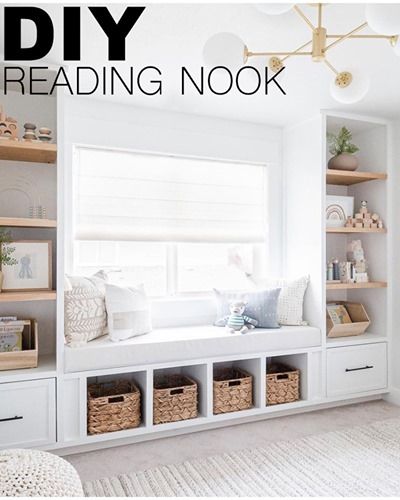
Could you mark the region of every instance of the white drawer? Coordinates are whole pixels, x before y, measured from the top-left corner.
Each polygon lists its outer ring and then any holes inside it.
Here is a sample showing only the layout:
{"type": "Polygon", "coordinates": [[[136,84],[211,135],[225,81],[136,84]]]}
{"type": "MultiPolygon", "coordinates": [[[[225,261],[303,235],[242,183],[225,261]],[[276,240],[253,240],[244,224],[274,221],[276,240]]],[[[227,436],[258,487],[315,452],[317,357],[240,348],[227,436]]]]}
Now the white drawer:
{"type": "Polygon", "coordinates": [[[327,354],[327,393],[328,397],[342,395],[359,393],[387,388],[387,347],[386,343],[372,344],[328,349],[327,354]]]}
{"type": "Polygon", "coordinates": [[[55,379],[45,379],[34,381],[0,384],[0,448],[41,446],[56,441],[55,410],[55,379]]]}

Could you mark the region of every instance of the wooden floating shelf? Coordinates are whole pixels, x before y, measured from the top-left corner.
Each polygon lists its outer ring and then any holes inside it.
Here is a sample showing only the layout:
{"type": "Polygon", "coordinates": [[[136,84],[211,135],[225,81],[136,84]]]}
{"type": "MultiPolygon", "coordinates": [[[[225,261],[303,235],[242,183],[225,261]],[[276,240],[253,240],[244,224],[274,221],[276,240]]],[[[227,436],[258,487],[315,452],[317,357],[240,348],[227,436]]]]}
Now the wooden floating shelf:
{"type": "Polygon", "coordinates": [[[56,300],[56,290],[51,290],[47,291],[34,291],[12,292],[0,292],[0,302],[15,302],[38,301],[51,301],[56,300]]]}
{"type": "Polygon", "coordinates": [[[38,140],[37,141],[27,142],[1,139],[0,142],[0,160],[18,161],[53,164],[56,162],[57,154],[57,148],[56,144],[52,144],[44,143],[38,140]]]}
{"type": "Polygon", "coordinates": [[[386,228],[364,228],[344,227],[330,227],[326,228],[326,233],[338,233],[342,234],[351,233],[387,233],[387,232],[386,228]]]}
{"type": "Polygon", "coordinates": [[[388,283],[381,281],[370,281],[372,282],[360,283],[326,283],[326,290],[338,290],[359,289],[385,288],[386,288],[388,283]]]}
{"type": "Polygon", "coordinates": [[[47,219],[23,218],[0,217],[0,227],[13,227],[36,228],[57,228],[57,220],[47,219]]]}
{"type": "Polygon", "coordinates": [[[374,180],[387,180],[387,174],[385,173],[359,172],[355,171],[353,172],[349,171],[331,170],[327,170],[326,175],[326,180],[327,184],[347,186],[369,181],[374,180]]]}

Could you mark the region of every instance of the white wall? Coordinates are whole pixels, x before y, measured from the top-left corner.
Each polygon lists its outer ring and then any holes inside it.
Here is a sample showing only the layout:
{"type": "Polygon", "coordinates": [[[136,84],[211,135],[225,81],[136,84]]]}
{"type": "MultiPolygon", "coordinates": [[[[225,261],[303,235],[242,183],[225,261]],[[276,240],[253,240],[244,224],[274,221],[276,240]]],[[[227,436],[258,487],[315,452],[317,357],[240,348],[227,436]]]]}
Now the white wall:
{"type": "Polygon", "coordinates": [[[324,258],[324,245],[321,236],[325,231],[323,218],[324,182],[324,169],[322,168],[325,133],[321,115],[284,129],[283,140],[284,188],[285,210],[284,222],[285,234],[284,246],[285,250],[285,274],[289,277],[295,278],[302,275],[310,275],[310,281],[305,298],[304,309],[304,317],[313,326],[319,327],[324,331],[323,307],[325,296],[323,277],[324,258]]]}
{"type": "MultiPolygon", "coordinates": [[[[67,235],[71,233],[70,207],[72,202],[71,193],[71,171],[73,160],[72,156],[74,144],[100,146],[132,150],[216,159],[249,162],[271,163],[270,173],[269,212],[271,214],[269,255],[277,274],[280,273],[282,260],[281,249],[282,224],[281,209],[281,129],[272,127],[247,123],[125,106],[104,100],[98,100],[76,97],[66,97],[63,107],[65,111],[63,122],[64,137],[63,150],[65,170],[64,179],[67,195],[65,200],[66,216],[65,220],[67,235]]],[[[153,310],[156,317],[158,308],[173,318],[180,317],[183,323],[193,322],[193,316],[197,315],[196,323],[208,322],[213,319],[213,310],[209,299],[202,307],[203,315],[199,315],[198,306],[187,299],[185,305],[164,301],[154,305],[153,310]]],[[[72,269],[72,260],[70,239],[66,237],[66,269],[72,269]]]]}

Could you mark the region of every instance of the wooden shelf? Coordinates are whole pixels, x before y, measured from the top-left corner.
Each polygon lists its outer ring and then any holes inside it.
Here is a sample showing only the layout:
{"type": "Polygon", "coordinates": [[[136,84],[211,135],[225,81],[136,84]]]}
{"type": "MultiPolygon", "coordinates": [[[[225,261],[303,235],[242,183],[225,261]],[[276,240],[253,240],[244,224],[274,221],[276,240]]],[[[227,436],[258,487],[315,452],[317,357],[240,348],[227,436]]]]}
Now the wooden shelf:
{"type": "Polygon", "coordinates": [[[56,144],[52,144],[44,143],[40,141],[30,142],[8,140],[0,140],[0,160],[18,161],[53,164],[56,162],[57,154],[57,148],[56,144]]]}
{"type": "Polygon", "coordinates": [[[47,219],[21,218],[0,217],[0,227],[14,227],[37,228],[57,228],[57,220],[47,219]]]}
{"type": "Polygon", "coordinates": [[[340,185],[344,186],[348,186],[373,180],[387,180],[387,174],[383,173],[361,172],[354,171],[354,172],[347,171],[333,170],[327,170],[326,175],[326,180],[327,184],[340,185]]]}
{"type": "Polygon", "coordinates": [[[329,227],[325,229],[327,233],[337,233],[341,234],[352,233],[387,233],[387,232],[386,228],[380,228],[382,229],[377,228],[375,229],[369,228],[365,228],[343,227],[329,227]]]}
{"type": "Polygon", "coordinates": [[[0,303],[5,302],[15,302],[38,301],[51,301],[56,300],[56,290],[50,290],[48,291],[34,291],[12,292],[0,292],[0,303]]]}
{"type": "Polygon", "coordinates": [[[326,284],[326,290],[338,290],[359,289],[385,288],[386,288],[388,283],[381,281],[371,281],[364,283],[332,283],[326,284]]]}

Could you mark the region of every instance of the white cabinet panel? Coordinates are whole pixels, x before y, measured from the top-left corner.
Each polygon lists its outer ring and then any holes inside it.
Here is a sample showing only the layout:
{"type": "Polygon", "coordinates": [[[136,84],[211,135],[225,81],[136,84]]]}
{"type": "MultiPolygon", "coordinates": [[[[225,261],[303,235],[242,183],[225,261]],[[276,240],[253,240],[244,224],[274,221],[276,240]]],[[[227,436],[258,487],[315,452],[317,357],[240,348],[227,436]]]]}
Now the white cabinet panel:
{"type": "Polygon", "coordinates": [[[361,393],[374,390],[385,389],[387,386],[387,347],[386,343],[372,344],[329,349],[327,353],[327,393],[329,397],[341,395],[361,393]]]}
{"type": "Polygon", "coordinates": [[[0,448],[41,446],[56,442],[55,405],[55,379],[45,379],[34,381],[0,384],[0,448]]]}

